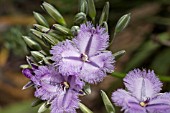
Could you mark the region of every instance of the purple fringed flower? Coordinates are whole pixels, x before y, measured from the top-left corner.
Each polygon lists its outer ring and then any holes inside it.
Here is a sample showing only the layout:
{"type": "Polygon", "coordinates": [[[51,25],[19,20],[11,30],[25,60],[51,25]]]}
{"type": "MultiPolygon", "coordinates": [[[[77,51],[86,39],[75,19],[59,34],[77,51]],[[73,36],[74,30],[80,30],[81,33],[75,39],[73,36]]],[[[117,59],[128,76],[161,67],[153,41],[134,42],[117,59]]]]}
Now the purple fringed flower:
{"type": "Polygon", "coordinates": [[[94,83],[99,82],[103,80],[104,76],[106,76],[106,72],[112,72],[114,69],[113,63],[115,62],[113,57],[111,51],[106,51],[106,49],[108,45],[109,36],[107,32],[106,32],[104,28],[100,28],[99,26],[95,28],[93,26],[89,21],[87,24],[83,24],[80,26],[80,30],[78,34],[72,41],[68,40],[65,41],[60,43],[53,47],[51,51],[50,51],[53,56],[52,55],[52,60],[54,60],[56,65],[59,66],[59,72],[63,74],[64,75],[69,75],[73,73],[79,73],[79,77],[83,80],[89,83],[94,83]]]}
{"type": "MultiPolygon", "coordinates": [[[[79,95],[82,94],[82,90],[84,83],[75,75],[64,76],[57,71],[59,70],[54,67],[56,66],[51,65],[49,66],[40,66],[36,69],[31,70],[29,73],[30,76],[29,77],[32,82],[33,82],[34,86],[36,89],[35,93],[35,97],[37,97],[43,100],[48,100],[51,104],[51,113],[76,113],[76,110],[74,109],[78,108],[78,104],[80,100],[78,98],[79,95]],[[32,74],[32,75],[30,74],[31,72],[32,74]]],[[[22,73],[27,75],[25,76],[28,76],[29,75],[26,73],[22,73]]],[[[22,71],[25,72],[27,71],[22,71]]]]}
{"type": "Polygon", "coordinates": [[[118,106],[121,106],[125,113],[170,113],[170,93],[160,93],[161,87],[162,87],[162,83],[159,80],[154,73],[154,72],[149,70],[148,72],[145,70],[142,71],[138,69],[136,69],[134,70],[129,72],[125,78],[124,79],[124,84],[128,91],[121,89],[116,90],[118,91],[113,92],[112,97],[113,102],[118,106]]]}

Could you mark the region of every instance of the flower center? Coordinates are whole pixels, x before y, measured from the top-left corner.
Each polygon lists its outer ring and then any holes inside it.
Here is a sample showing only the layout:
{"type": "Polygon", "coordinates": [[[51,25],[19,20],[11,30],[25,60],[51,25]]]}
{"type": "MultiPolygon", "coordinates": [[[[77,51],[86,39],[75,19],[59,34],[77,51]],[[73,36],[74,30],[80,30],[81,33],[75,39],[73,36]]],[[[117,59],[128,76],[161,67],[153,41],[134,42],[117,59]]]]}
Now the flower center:
{"type": "Polygon", "coordinates": [[[68,82],[64,82],[62,83],[65,88],[68,89],[69,89],[70,86],[68,82]]]}
{"type": "Polygon", "coordinates": [[[82,61],[87,62],[88,60],[88,56],[84,53],[80,55],[82,56],[81,57],[82,61]]]}
{"type": "Polygon", "coordinates": [[[141,105],[139,106],[145,107],[147,104],[148,103],[142,102],[138,103],[141,105]]]}
{"type": "Polygon", "coordinates": [[[147,106],[150,100],[150,98],[147,98],[146,100],[139,103],[140,105],[140,106],[144,107],[147,106]]]}

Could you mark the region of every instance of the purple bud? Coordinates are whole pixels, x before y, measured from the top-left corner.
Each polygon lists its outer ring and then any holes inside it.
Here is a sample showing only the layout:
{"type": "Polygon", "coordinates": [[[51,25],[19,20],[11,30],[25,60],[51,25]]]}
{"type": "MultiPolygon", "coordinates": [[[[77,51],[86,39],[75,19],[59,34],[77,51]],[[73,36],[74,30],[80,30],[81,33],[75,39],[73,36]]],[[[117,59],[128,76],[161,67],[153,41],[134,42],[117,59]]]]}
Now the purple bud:
{"type": "Polygon", "coordinates": [[[26,77],[30,79],[33,75],[34,74],[32,69],[28,68],[26,68],[22,70],[22,72],[26,77]]]}

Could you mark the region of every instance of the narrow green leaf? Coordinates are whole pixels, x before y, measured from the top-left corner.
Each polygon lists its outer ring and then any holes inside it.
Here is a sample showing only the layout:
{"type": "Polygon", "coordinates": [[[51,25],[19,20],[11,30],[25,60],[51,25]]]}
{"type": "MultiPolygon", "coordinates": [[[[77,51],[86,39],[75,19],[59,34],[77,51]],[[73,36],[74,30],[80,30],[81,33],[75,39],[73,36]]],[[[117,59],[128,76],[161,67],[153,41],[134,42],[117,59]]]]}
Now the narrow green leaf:
{"type": "Polygon", "coordinates": [[[106,21],[104,21],[102,25],[106,30],[107,33],[108,31],[108,25],[106,21]]]}
{"type": "Polygon", "coordinates": [[[50,39],[48,39],[44,38],[43,35],[48,35],[46,36],[52,37],[53,40],[53,36],[51,36],[45,33],[43,33],[34,29],[30,29],[30,30],[33,34],[39,38],[38,42],[42,44],[43,46],[48,48],[49,44],[50,43],[46,41],[50,39]],[[47,45],[47,43],[48,43],[48,44],[47,45]]]}
{"type": "Polygon", "coordinates": [[[129,14],[123,15],[118,21],[116,25],[114,35],[115,35],[123,30],[128,24],[130,20],[130,12],[129,14]]]}
{"type": "Polygon", "coordinates": [[[100,18],[99,23],[101,25],[104,23],[102,22],[107,22],[109,14],[109,2],[106,2],[104,7],[100,18]]]}
{"type": "Polygon", "coordinates": [[[42,7],[54,20],[60,24],[65,25],[66,25],[66,23],[64,19],[57,9],[53,7],[53,6],[46,2],[45,1],[42,5],[42,7]]]}
{"type": "MultiPolygon", "coordinates": [[[[51,32],[49,32],[46,34],[50,35],[56,39],[62,41],[64,40],[64,37],[55,33],[51,32]]],[[[36,36],[41,39],[42,39],[42,35],[46,33],[44,33],[43,33],[34,29],[30,29],[31,32],[36,36]]]]}
{"type": "Polygon", "coordinates": [[[47,27],[49,27],[48,23],[44,17],[39,13],[35,12],[33,12],[36,22],[41,25],[47,27]]]}
{"type": "Polygon", "coordinates": [[[30,29],[30,30],[32,33],[33,34],[39,38],[42,39],[42,37],[43,33],[34,29],[30,29]]]}
{"type": "Polygon", "coordinates": [[[30,56],[26,56],[26,60],[29,66],[32,68],[33,58],[30,56]]]}
{"type": "Polygon", "coordinates": [[[49,107],[50,106],[46,103],[43,103],[38,110],[38,113],[42,113],[46,111],[49,107]]]}
{"type": "Polygon", "coordinates": [[[87,82],[83,88],[84,92],[88,95],[91,94],[91,89],[89,84],[87,82]]]}
{"type": "Polygon", "coordinates": [[[85,0],[81,0],[80,5],[80,12],[82,12],[86,14],[87,14],[88,10],[88,8],[87,1],[85,0]]]}
{"type": "Polygon", "coordinates": [[[111,40],[110,45],[112,45],[114,37],[115,37],[117,33],[121,32],[128,24],[130,20],[130,12],[129,14],[123,15],[118,21],[116,25],[113,38],[111,40]]]}
{"type": "Polygon", "coordinates": [[[79,25],[80,24],[84,23],[87,19],[86,18],[86,14],[82,12],[81,12],[77,14],[76,15],[74,19],[74,23],[79,25]]]}
{"type": "Polygon", "coordinates": [[[79,106],[82,112],[85,113],[94,113],[92,111],[83,104],[81,103],[79,103],[79,106]]]}
{"type": "Polygon", "coordinates": [[[41,53],[37,51],[31,51],[31,55],[35,58],[35,60],[39,62],[40,61],[42,61],[45,56],[41,53]]]}
{"type": "Polygon", "coordinates": [[[48,32],[50,29],[41,25],[37,24],[33,24],[33,27],[38,30],[44,33],[48,32]]]}
{"type": "Polygon", "coordinates": [[[94,5],[94,0],[87,0],[88,6],[88,13],[90,17],[91,17],[93,22],[95,21],[96,14],[95,3],[94,5]]]}
{"type": "Polygon", "coordinates": [[[66,38],[64,36],[56,34],[56,33],[51,32],[47,33],[56,39],[60,41],[62,41],[66,38]]]}
{"type": "Polygon", "coordinates": [[[55,38],[50,35],[46,34],[43,34],[42,37],[49,43],[53,45],[56,45],[59,41],[55,38]]]}
{"type": "Polygon", "coordinates": [[[115,110],[113,106],[105,92],[101,90],[101,94],[105,107],[107,111],[107,113],[115,113],[115,110]]]}
{"type": "Polygon", "coordinates": [[[25,85],[23,86],[22,90],[24,90],[33,86],[34,86],[34,83],[31,81],[30,81],[25,85]]]}
{"type": "Polygon", "coordinates": [[[21,70],[22,69],[29,68],[31,67],[27,64],[22,64],[24,65],[20,65],[21,70]]]}
{"type": "Polygon", "coordinates": [[[33,101],[31,105],[33,107],[35,107],[40,104],[44,102],[44,101],[40,99],[37,99],[33,101]]]}
{"type": "Polygon", "coordinates": [[[48,65],[52,64],[51,59],[51,57],[44,57],[43,59],[44,63],[48,65]]]}
{"type": "Polygon", "coordinates": [[[118,59],[126,53],[126,51],[124,50],[120,50],[122,51],[119,51],[113,54],[113,56],[116,58],[114,59],[118,59]]]}
{"type": "Polygon", "coordinates": [[[49,50],[50,49],[49,44],[46,44],[43,40],[42,35],[45,34],[41,32],[34,29],[30,29],[31,33],[35,35],[37,37],[34,38],[41,46],[43,50],[49,50]]]}
{"type": "Polygon", "coordinates": [[[70,29],[67,28],[63,26],[58,24],[54,24],[53,27],[53,28],[59,32],[61,34],[67,35],[71,35],[71,33],[70,29]]]}
{"type": "Polygon", "coordinates": [[[39,44],[31,39],[30,37],[26,36],[22,36],[25,42],[28,46],[30,48],[34,50],[41,50],[41,48],[39,44]]]}

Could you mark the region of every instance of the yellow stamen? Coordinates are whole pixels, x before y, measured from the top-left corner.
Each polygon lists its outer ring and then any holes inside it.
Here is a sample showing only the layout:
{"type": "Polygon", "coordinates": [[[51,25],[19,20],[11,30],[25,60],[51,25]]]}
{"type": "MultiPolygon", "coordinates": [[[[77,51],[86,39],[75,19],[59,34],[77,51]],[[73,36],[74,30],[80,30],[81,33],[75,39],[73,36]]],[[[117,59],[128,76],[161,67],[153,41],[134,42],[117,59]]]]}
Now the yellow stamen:
{"type": "Polygon", "coordinates": [[[70,87],[68,83],[67,82],[63,82],[64,85],[67,90],[69,87],[70,87]]]}
{"type": "Polygon", "coordinates": [[[144,107],[148,104],[144,102],[140,102],[140,104],[143,108],[144,107]]]}

